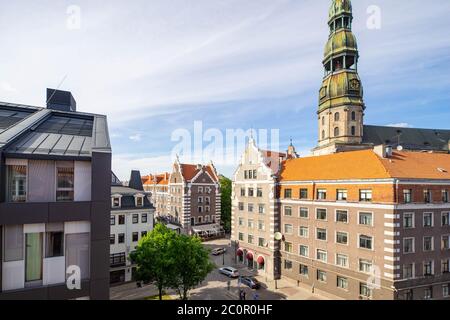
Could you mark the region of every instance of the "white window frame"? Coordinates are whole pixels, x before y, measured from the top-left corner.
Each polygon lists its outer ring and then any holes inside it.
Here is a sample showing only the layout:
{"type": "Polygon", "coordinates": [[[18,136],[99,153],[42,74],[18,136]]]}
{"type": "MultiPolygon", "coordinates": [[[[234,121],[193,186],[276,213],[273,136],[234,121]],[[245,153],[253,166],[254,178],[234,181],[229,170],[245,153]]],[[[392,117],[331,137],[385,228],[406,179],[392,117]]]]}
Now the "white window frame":
{"type": "Polygon", "coordinates": [[[315,213],[315,220],[318,221],[328,222],[328,212],[327,208],[322,208],[318,207],[320,208],[316,208],[315,213]],[[325,210],[326,216],[326,218],[324,219],[318,219],[318,210],[325,210]]]}
{"type": "Polygon", "coordinates": [[[423,244],[422,248],[423,252],[431,252],[435,251],[435,237],[433,236],[423,236],[423,244]],[[431,238],[431,250],[425,250],[425,238],[431,238]]]}
{"type": "Polygon", "coordinates": [[[358,211],[358,225],[363,226],[369,227],[373,227],[374,226],[375,216],[373,212],[371,211],[358,211]],[[371,225],[360,224],[360,217],[361,213],[370,213],[372,218],[372,220],[371,218],[372,222],[371,225]]]}
{"type": "Polygon", "coordinates": [[[337,253],[335,255],[335,264],[337,267],[344,268],[348,269],[350,264],[349,261],[349,256],[347,254],[337,253]],[[344,266],[338,264],[338,256],[342,256],[346,257],[346,261],[347,261],[346,265],[344,266]]]}
{"type": "Polygon", "coordinates": [[[335,209],[335,221],[336,223],[349,224],[350,219],[349,210],[339,209],[335,209]],[[345,211],[347,215],[347,220],[346,222],[338,221],[337,218],[337,212],[339,211],[345,211]]]}
{"type": "Polygon", "coordinates": [[[300,219],[305,219],[305,220],[310,218],[310,216],[309,211],[310,211],[308,207],[299,207],[298,215],[300,219]],[[307,215],[307,217],[301,217],[301,209],[306,209],[307,215]]]}
{"type": "Polygon", "coordinates": [[[298,249],[299,251],[299,256],[301,257],[308,258],[310,257],[310,253],[309,246],[307,245],[300,244],[298,249]],[[301,252],[301,247],[305,247],[307,251],[307,255],[302,255],[301,252]]]}
{"type": "Polygon", "coordinates": [[[285,234],[289,235],[293,235],[294,231],[294,227],[293,224],[287,223],[285,223],[283,227],[285,234]],[[290,226],[292,231],[291,232],[287,232],[286,230],[286,226],[290,226]]]}
{"type": "Polygon", "coordinates": [[[416,237],[405,237],[404,239],[403,237],[402,244],[402,250],[403,254],[414,254],[416,252],[415,247],[416,249],[415,238],[416,237]],[[406,252],[405,249],[405,244],[406,240],[413,240],[412,249],[412,251],[410,252],[406,252]]]}
{"type": "Polygon", "coordinates": [[[349,232],[344,231],[340,231],[336,230],[335,233],[335,242],[337,245],[348,246],[349,246],[350,239],[349,236],[349,232]],[[347,242],[346,244],[342,243],[338,243],[337,240],[337,234],[340,233],[345,233],[347,236],[347,242]]]}
{"type": "Polygon", "coordinates": [[[402,221],[403,229],[414,229],[416,227],[415,222],[415,212],[404,212],[402,215],[402,221]],[[412,227],[406,227],[405,224],[405,216],[407,215],[412,215],[412,227]]]}
{"type": "Polygon", "coordinates": [[[316,241],[320,241],[324,242],[328,241],[328,229],[324,228],[320,228],[316,227],[315,230],[315,239],[316,241]],[[318,236],[318,230],[320,229],[325,230],[326,232],[326,240],[318,239],[317,234],[318,236]]]}
{"type": "Polygon", "coordinates": [[[423,227],[428,228],[433,228],[434,226],[434,212],[423,212],[422,219],[422,223],[423,227]],[[427,214],[431,214],[431,226],[425,226],[425,215],[427,214]]]}
{"type": "Polygon", "coordinates": [[[315,257],[317,261],[325,263],[328,263],[328,252],[326,250],[320,249],[316,249],[316,257],[315,257]],[[325,259],[323,260],[319,259],[319,251],[320,253],[325,255],[325,259]]]}
{"type": "Polygon", "coordinates": [[[445,227],[446,226],[450,226],[450,211],[442,211],[441,214],[441,226],[445,227]],[[448,215],[448,220],[449,224],[445,225],[443,223],[443,219],[444,215],[448,215]]]}
{"type": "Polygon", "coordinates": [[[299,226],[298,233],[300,238],[309,239],[309,227],[305,226],[299,226]],[[307,234],[306,236],[301,234],[301,230],[303,229],[304,231],[306,228],[306,234],[307,234]]]}
{"type": "Polygon", "coordinates": [[[370,251],[374,251],[375,245],[375,237],[371,235],[363,234],[358,233],[357,242],[358,249],[360,249],[370,251]],[[362,236],[371,237],[372,241],[372,248],[370,249],[361,247],[360,244],[360,237],[362,236]]]}

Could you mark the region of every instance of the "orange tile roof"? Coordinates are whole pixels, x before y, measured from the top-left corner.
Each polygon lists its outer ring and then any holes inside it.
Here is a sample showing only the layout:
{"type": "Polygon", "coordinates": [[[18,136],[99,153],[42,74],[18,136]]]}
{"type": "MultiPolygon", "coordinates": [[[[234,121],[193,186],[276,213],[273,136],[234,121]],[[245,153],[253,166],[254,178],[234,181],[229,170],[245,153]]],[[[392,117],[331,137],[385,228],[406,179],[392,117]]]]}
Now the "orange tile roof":
{"type": "Polygon", "coordinates": [[[411,152],[406,151],[398,152],[396,150],[390,158],[381,158],[372,150],[357,151],[338,153],[329,155],[286,160],[283,162],[280,177],[281,181],[300,181],[323,180],[378,179],[388,178],[419,179],[450,179],[450,154],[411,152]],[[444,169],[444,172],[439,171],[438,168],[444,169]]]}
{"type": "MultiPolygon", "coordinates": [[[[199,172],[198,165],[188,164],[181,164],[181,168],[183,176],[186,181],[191,181],[198,173],[199,172]]],[[[212,169],[211,165],[206,165],[208,166],[203,166],[212,178],[214,181],[218,181],[216,178],[216,174],[215,174],[213,169],[212,169]]]]}
{"type": "Polygon", "coordinates": [[[151,185],[155,184],[162,185],[166,185],[169,183],[169,179],[170,175],[169,173],[162,173],[164,174],[150,175],[142,177],[142,181],[143,185],[151,185]]]}

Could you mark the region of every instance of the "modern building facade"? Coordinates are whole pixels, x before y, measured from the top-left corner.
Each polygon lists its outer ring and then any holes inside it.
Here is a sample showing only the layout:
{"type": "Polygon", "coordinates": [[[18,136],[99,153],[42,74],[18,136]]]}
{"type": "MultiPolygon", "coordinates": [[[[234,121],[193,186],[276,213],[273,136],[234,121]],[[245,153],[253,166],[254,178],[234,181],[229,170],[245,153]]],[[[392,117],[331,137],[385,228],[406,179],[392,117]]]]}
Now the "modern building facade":
{"type": "Polygon", "coordinates": [[[140,240],[153,230],[154,224],[154,213],[155,209],[149,200],[149,193],[144,191],[139,171],[132,171],[128,186],[124,186],[113,174],[111,190],[111,212],[110,223],[111,227],[110,240],[110,282],[113,284],[132,281],[134,278],[134,267],[129,258],[130,253],[134,251],[140,240]]]}
{"type": "Polygon", "coordinates": [[[109,229],[111,150],[106,116],[77,112],[75,100],[70,92],[47,89],[47,108],[27,106],[0,102],[0,299],[109,299],[109,229]],[[81,288],[70,290],[65,281],[75,275],[80,270],[81,288]]]}
{"type": "Polygon", "coordinates": [[[220,223],[221,211],[221,202],[220,183],[218,174],[213,164],[204,165],[186,164],[182,163],[177,159],[173,165],[172,171],[169,175],[165,174],[159,175],[150,175],[143,178],[144,189],[152,191],[152,200],[159,218],[167,222],[172,226],[178,226],[181,232],[187,234],[196,234],[202,237],[210,237],[224,235],[223,229],[220,223]]]}

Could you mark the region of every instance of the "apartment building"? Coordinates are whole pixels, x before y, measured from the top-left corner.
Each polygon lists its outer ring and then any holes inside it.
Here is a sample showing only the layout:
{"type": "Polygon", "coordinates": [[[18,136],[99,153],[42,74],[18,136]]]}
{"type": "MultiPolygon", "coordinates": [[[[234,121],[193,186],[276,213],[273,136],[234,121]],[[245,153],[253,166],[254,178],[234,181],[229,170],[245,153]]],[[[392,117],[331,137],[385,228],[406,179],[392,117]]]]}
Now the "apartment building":
{"type": "Polygon", "coordinates": [[[284,162],[280,173],[279,190],[281,217],[280,230],[284,237],[280,244],[282,276],[297,281],[298,285],[346,299],[448,299],[450,280],[449,266],[450,252],[449,240],[450,228],[449,224],[450,154],[444,153],[397,151],[391,153],[390,149],[380,145],[373,150],[355,151],[315,157],[288,160],[284,162]]]}
{"type": "Polygon", "coordinates": [[[157,213],[158,218],[167,223],[169,227],[179,229],[181,233],[190,234],[196,234],[204,238],[213,237],[224,235],[224,230],[220,223],[221,211],[221,198],[219,177],[215,167],[212,163],[207,165],[197,164],[185,164],[176,159],[169,177],[166,174],[143,177],[144,190],[152,190],[152,196],[157,213]]]}
{"type": "Polygon", "coordinates": [[[109,293],[109,229],[111,150],[106,116],[77,112],[75,100],[70,92],[47,89],[47,108],[5,103],[0,104],[0,299],[109,299],[109,293]],[[77,278],[78,270],[81,287],[73,289],[66,284],[67,279],[77,278]]]}
{"type": "Polygon", "coordinates": [[[155,216],[160,217],[167,216],[168,214],[169,185],[169,181],[170,173],[166,173],[153,175],[151,174],[142,178],[143,185],[145,191],[151,193],[151,201],[155,209],[155,216]]]}
{"type": "Polygon", "coordinates": [[[149,199],[149,193],[144,190],[139,171],[132,171],[128,186],[124,186],[117,177],[113,174],[111,190],[111,213],[110,222],[111,226],[110,241],[110,282],[113,284],[132,281],[134,278],[135,267],[131,262],[129,258],[130,253],[134,251],[140,240],[153,230],[154,224],[154,208],[149,199]]]}
{"type": "Polygon", "coordinates": [[[286,159],[286,154],[282,153],[260,150],[256,145],[254,139],[250,139],[233,178],[232,187],[232,196],[231,241],[235,251],[236,262],[245,265],[270,279],[280,277],[279,247],[274,235],[279,226],[279,214],[276,195],[277,189],[277,175],[282,161],[286,159]]]}

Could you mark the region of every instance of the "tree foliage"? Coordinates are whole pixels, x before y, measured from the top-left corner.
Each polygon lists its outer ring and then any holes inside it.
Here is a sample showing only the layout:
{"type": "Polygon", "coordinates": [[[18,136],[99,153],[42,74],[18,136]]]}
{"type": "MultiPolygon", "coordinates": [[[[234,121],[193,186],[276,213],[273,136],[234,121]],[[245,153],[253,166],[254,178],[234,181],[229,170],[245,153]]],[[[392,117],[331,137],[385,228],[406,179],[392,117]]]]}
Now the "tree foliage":
{"type": "Polygon", "coordinates": [[[183,300],[187,299],[189,291],[203,281],[209,273],[213,270],[214,266],[209,259],[209,250],[204,248],[199,238],[181,235],[161,224],[157,224],[152,232],[141,239],[135,251],[130,254],[131,261],[137,265],[136,274],[137,281],[152,282],[158,287],[160,301],[162,300],[164,288],[174,288],[183,300]]]}
{"type": "Polygon", "coordinates": [[[173,248],[172,247],[175,263],[175,276],[172,280],[171,287],[176,289],[181,299],[187,300],[189,291],[194,288],[203,281],[214,268],[214,264],[209,259],[209,250],[205,249],[198,237],[192,237],[184,235],[180,235],[174,243],[173,248]]]}
{"type": "Polygon", "coordinates": [[[226,177],[222,176],[220,177],[221,195],[221,220],[224,224],[224,229],[228,232],[232,231],[231,230],[231,201],[232,185],[232,181],[226,177]]]}
{"type": "Polygon", "coordinates": [[[158,288],[160,300],[162,300],[163,292],[164,288],[169,287],[174,277],[175,261],[172,251],[172,247],[178,235],[172,230],[161,224],[157,224],[152,232],[149,233],[141,239],[135,251],[130,254],[130,258],[133,263],[137,264],[136,273],[136,280],[141,281],[154,283],[158,288]]]}

